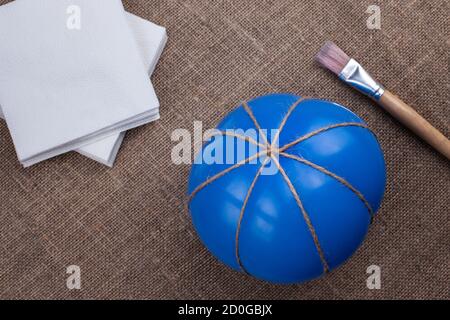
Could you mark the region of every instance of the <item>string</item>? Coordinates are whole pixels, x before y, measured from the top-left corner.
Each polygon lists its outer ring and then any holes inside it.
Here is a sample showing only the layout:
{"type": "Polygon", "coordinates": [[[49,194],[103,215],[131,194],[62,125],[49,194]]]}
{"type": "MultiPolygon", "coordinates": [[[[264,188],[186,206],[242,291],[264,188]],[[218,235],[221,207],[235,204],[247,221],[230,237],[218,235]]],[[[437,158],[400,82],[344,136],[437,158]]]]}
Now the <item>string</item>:
{"type": "Polygon", "coordinates": [[[248,274],[248,273],[244,267],[240,258],[239,249],[239,241],[241,225],[244,215],[247,204],[258,179],[263,171],[264,167],[270,158],[271,157],[267,157],[263,162],[261,166],[257,172],[251,184],[244,200],[243,205],[241,208],[237,228],[235,240],[235,250],[236,258],[240,267],[244,272],[248,274]]]}
{"type": "Polygon", "coordinates": [[[267,153],[268,152],[264,150],[264,151],[259,152],[252,156],[247,158],[228,168],[218,173],[205,181],[196,188],[194,190],[191,194],[189,198],[190,202],[198,192],[216,180],[230,172],[261,156],[267,153]]]}
{"type": "Polygon", "coordinates": [[[325,127],[318,129],[299,138],[290,143],[287,144],[282,147],[279,148],[279,151],[282,152],[295,145],[321,133],[333,129],[343,127],[361,127],[370,130],[367,126],[367,125],[361,123],[347,122],[349,123],[344,123],[336,124],[325,127]]]}
{"type": "Polygon", "coordinates": [[[287,153],[281,152],[280,155],[297,161],[313,168],[335,179],[353,192],[364,204],[368,210],[371,217],[374,215],[373,210],[371,206],[360,191],[351,185],[348,181],[332,172],[331,172],[324,168],[303,158],[287,153]]]}
{"type": "Polygon", "coordinates": [[[208,135],[204,138],[207,140],[213,137],[222,135],[224,136],[228,136],[237,138],[248,142],[260,147],[265,148],[267,147],[265,145],[258,142],[251,137],[238,134],[237,134],[233,132],[225,131],[215,130],[215,132],[208,135]]]}
{"type": "Polygon", "coordinates": [[[269,146],[269,143],[267,137],[261,128],[256,118],[253,113],[253,112],[248,105],[247,101],[242,103],[244,109],[247,113],[253,122],[256,128],[259,132],[261,137],[264,141],[264,144],[268,146],[269,146]]]}
{"type": "Polygon", "coordinates": [[[309,230],[318,253],[323,266],[324,272],[326,273],[330,270],[327,262],[319,240],[317,234],[309,216],[305,209],[301,200],[296,190],[287,174],[284,170],[281,165],[275,157],[272,157],[273,160],[283,177],[295,199],[297,204],[306,223],[309,230]]]}
{"type": "Polygon", "coordinates": [[[292,113],[297,107],[299,105],[305,101],[310,99],[302,97],[293,104],[289,109],[286,115],[283,119],[280,125],[272,142],[271,148],[274,148],[284,127],[287,122],[287,121],[292,113]]]}

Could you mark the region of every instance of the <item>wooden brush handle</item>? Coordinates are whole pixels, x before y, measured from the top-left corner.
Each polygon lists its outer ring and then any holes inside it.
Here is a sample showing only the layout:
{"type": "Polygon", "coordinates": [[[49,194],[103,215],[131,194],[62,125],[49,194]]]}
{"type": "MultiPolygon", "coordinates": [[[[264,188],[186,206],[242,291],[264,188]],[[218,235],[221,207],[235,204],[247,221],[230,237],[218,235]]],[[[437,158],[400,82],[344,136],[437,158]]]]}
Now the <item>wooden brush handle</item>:
{"type": "Polygon", "coordinates": [[[413,109],[399,98],[387,90],[386,90],[379,101],[381,106],[394,117],[406,126],[425,141],[450,160],[450,140],[446,137],[413,109]]]}

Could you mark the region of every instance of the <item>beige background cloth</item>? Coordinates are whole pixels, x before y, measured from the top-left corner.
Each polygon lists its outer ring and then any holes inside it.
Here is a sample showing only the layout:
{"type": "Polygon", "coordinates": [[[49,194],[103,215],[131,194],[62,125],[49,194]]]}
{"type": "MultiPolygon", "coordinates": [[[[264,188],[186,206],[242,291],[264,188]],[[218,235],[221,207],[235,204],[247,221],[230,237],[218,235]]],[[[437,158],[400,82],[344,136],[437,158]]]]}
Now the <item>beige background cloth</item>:
{"type": "Polygon", "coordinates": [[[25,170],[17,162],[6,124],[0,123],[0,298],[97,298],[280,299],[359,298],[366,299],[409,298],[450,298],[450,163],[399,125],[370,101],[342,84],[332,75],[313,62],[313,58],[325,40],[332,40],[359,60],[389,88],[396,92],[450,137],[449,20],[450,5],[447,0],[325,1],[271,0],[124,0],[126,8],[136,14],[168,28],[169,43],[153,79],[161,105],[162,121],[128,132],[114,169],[108,169],[73,152],[25,170]],[[201,244],[194,231],[185,205],[189,165],[175,166],[171,161],[171,132],[178,127],[193,131],[193,120],[202,120],[205,128],[213,128],[219,120],[243,100],[270,92],[289,92],[330,99],[345,105],[362,117],[378,136],[385,154],[388,170],[388,182],[385,200],[364,244],[347,264],[325,277],[303,285],[278,286],[265,283],[230,270],[214,259],[201,244]],[[66,287],[66,266],[80,265],[82,274],[82,291],[69,291],[66,287]],[[381,31],[366,28],[367,7],[372,4],[380,4],[382,17],[381,31]],[[379,265],[382,271],[382,290],[368,290],[366,268],[372,264],[379,265]]]}

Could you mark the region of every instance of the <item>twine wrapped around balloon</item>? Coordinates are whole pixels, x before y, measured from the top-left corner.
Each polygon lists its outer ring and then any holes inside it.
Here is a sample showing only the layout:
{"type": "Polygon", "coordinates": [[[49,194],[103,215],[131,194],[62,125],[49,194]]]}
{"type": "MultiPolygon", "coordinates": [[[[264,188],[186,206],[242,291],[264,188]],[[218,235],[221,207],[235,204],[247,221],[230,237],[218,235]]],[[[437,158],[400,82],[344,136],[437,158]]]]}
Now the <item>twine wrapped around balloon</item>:
{"type": "Polygon", "coordinates": [[[295,200],[301,213],[301,217],[305,221],[321,261],[324,273],[328,273],[330,269],[329,264],[325,256],[319,237],[308,213],[304,206],[300,195],[293,184],[288,174],[280,163],[278,157],[283,157],[296,161],[312,168],[334,179],[346,188],[353,192],[366,208],[372,222],[374,214],[374,210],[361,191],[360,191],[346,179],[320,165],[293,154],[287,152],[288,149],[300,143],[318,135],[324,132],[346,127],[359,127],[371,131],[364,123],[354,122],[346,122],[334,124],[319,128],[296,139],[280,147],[277,147],[280,135],[292,113],[305,102],[314,100],[309,98],[300,98],[290,106],[287,112],[281,122],[275,136],[270,143],[268,138],[265,134],[247,102],[242,103],[243,108],[253,123],[259,134],[261,143],[250,137],[232,133],[222,130],[214,132],[213,136],[221,135],[234,137],[263,148],[258,152],[217,173],[196,187],[190,194],[189,202],[191,202],[200,191],[219,179],[250,162],[263,156],[266,156],[251,183],[241,207],[235,237],[235,256],[241,270],[246,273],[250,274],[243,265],[240,254],[239,245],[242,221],[250,198],[257,182],[264,168],[269,161],[273,161],[287,185],[295,200]]]}

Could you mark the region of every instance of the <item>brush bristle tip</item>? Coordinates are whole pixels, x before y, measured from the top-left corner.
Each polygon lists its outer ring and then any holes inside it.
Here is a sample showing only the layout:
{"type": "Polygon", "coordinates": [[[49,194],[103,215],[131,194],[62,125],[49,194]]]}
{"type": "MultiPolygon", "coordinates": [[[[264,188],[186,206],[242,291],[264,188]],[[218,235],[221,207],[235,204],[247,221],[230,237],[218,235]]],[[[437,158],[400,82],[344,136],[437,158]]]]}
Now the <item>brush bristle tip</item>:
{"type": "Polygon", "coordinates": [[[349,62],[350,58],[346,53],[335,44],[331,41],[326,41],[316,56],[316,60],[324,67],[328,69],[337,75],[339,75],[344,67],[349,62]]]}

